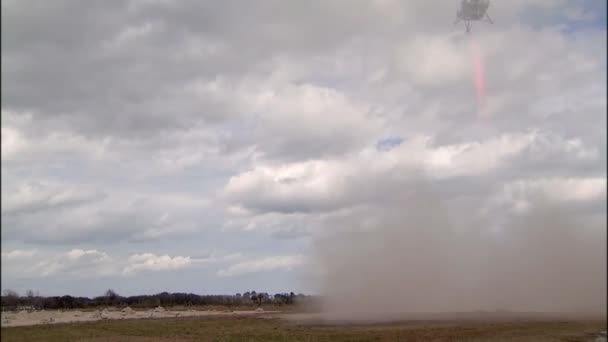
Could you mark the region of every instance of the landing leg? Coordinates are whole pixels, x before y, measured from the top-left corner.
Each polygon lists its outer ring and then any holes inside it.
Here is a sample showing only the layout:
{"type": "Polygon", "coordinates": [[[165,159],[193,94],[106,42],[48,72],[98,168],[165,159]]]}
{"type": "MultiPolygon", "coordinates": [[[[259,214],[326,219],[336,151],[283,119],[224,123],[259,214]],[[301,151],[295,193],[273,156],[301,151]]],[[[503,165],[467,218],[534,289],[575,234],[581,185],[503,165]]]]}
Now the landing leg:
{"type": "Polygon", "coordinates": [[[486,18],[492,25],[493,23],[493,22],[490,17],[489,14],[486,13],[486,18]]]}

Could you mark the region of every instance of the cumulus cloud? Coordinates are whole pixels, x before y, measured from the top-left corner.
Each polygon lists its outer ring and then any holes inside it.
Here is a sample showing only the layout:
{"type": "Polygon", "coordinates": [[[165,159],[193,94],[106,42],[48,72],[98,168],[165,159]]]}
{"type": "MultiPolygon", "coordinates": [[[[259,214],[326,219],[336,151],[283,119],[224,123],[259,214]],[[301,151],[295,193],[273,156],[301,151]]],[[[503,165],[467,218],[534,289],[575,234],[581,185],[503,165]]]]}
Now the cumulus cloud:
{"type": "Polygon", "coordinates": [[[64,253],[42,251],[30,254],[25,258],[11,258],[10,255],[15,253],[15,250],[9,254],[5,262],[3,254],[3,274],[11,278],[15,277],[18,279],[37,279],[62,275],[78,278],[99,277],[108,276],[115,273],[113,265],[114,261],[107,253],[93,249],[89,250],[85,250],[76,248],[64,253]]]}
{"type": "Polygon", "coordinates": [[[22,137],[18,131],[9,127],[5,127],[3,126],[1,131],[2,141],[1,140],[2,149],[1,151],[3,160],[12,158],[16,155],[23,149],[25,144],[22,137]]]}
{"type": "Polygon", "coordinates": [[[315,216],[312,217],[306,213],[288,213],[269,212],[256,215],[249,213],[243,213],[239,215],[232,216],[223,223],[223,230],[227,232],[243,231],[248,232],[263,231],[272,234],[272,236],[283,239],[297,238],[309,236],[314,232],[318,230],[319,224],[319,218],[315,216]]]}
{"type": "Polygon", "coordinates": [[[66,185],[35,182],[21,184],[16,188],[7,186],[3,188],[2,195],[3,199],[2,206],[2,214],[6,216],[10,216],[22,214],[33,214],[40,211],[56,209],[61,207],[82,205],[91,202],[102,200],[106,195],[100,191],[93,191],[86,189],[80,189],[73,186],[66,185]]]}
{"type": "Polygon", "coordinates": [[[192,263],[192,258],[180,256],[171,257],[167,255],[160,256],[150,253],[144,254],[137,254],[130,257],[129,260],[132,263],[124,269],[122,273],[128,274],[146,270],[157,271],[177,269],[187,267],[192,263]]]}
{"type": "Polygon", "coordinates": [[[544,179],[521,181],[516,181],[505,186],[505,192],[511,194],[519,192],[535,193],[554,201],[586,201],[601,200],[605,198],[606,194],[606,178],[585,178],[579,179],[565,178],[554,178],[552,179],[544,179]]]}
{"type": "Polygon", "coordinates": [[[87,249],[75,248],[65,252],[53,252],[16,249],[2,253],[3,275],[25,279],[38,279],[52,277],[75,277],[80,279],[106,277],[132,277],[143,272],[151,273],[172,271],[187,268],[217,267],[244,258],[240,253],[225,254],[211,254],[205,257],[159,255],[152,253],[141,253],[128,256],[118,255],[111,255],[106,252],[95,249],[87,249]]]}
{"type": "Polygon", "coordinates": [[[509,211],[516,213],[527,213],[546,205],[561,207],[563,211],[580,216],[600,214],[606,201],[606,178],[572,178],[557,177],[553,178],[536,178],[507,182],[485,203],[483,211],[487,214],[492,212],[509,211]]]}
{"type": "Polygon", "coordinates": [[[216,272],[197,272],[195,265],[220,262],[223,257],[195,257],[202,248],[282,257],[235,259],[220,267],[222,276],[273,268],[278,274],[303,262],[293,255],[310,255],[301,246],[337,231],[380,229],[392,211],[409,211],[394,204],[427,188],[441,198],[441,208],[456,231],[478,228],[497,233],[547,206],[595,228],[606,211],[606,48],[605,5],[600,2],[553,0],[492,1],[490,9],[495,25],[475,25],[472,37],[453,24],[457,4],[387,0],[362,1],[338,0],[296,2],[261,1],[251,4],[231,1],[191,3],[170,1],[86,2],[68,0],[55,2],[2,1],[2,250],[37,251],[33,255],[5,252],[2,260],[46,262],[32,271],[73,277],[84,264],[129,276],[134,287],[144,288],[141,279],[175,269],[208,284],[224,284],[216,272]],[[484,67],[486,106],[480,111],[475,95],[470,37],[476,40],[484,67]],[[135,247],[138,257],[128,260],[135,247]]]}
{"type": "Polygon", "coordinates": [[[172,257],[168,255],[156,255],[152,253],[145,253],[141,254],[135,254],[129,257],[129,264],[123,269],[122,273],[125,275],[132,275],[136,273],[148,271],[154,272],[175,270],[184,268],[195,267],[202,267],[210,265],[226,263],[232,260],[241,258],[241,254],[212,255],[202,258],[187,256],[176,256],[172,257]]]}
{"type": "Polygon", "coordinates": [[[67,253],[67,254],[70,259],[79,259],[83,257],[87,257],[91,256],[103,258],[107,257],[108,256],[104,253],[96,250],[90,250],[74,249],[67,253]]]}
{"type": "Polygon", "coordinates": [[[23,250],[15,249],[17,250],[5,251],[7,252],[2,252],[2,258],[6,260],[19,259],[26,259],[31,257],[37,252],[34,250],[23,250]]]}
{"type": "Polygon", "coordinates": [[[253,273],[266,272],[278,270],[285,270],[289,271],[305,263],[305,258],[299,254],[294,256],[277,256],[255,259],[241,262],[231,265],[224,269],[219,270],[217,274],[221,277],[228,277],[244,275],[253,273]]]}
{"type": "Polygon", "coordinates": [[[103,192],[88,190],[84,187],[26,183],[15,190],[8,187],[3,188],[3,196],[7,196],[2,207],[3,218],[12,225],[3,230],[3,237],[10,239],[36,241],[43,244],[66,244],[90,241],[107,242],[118,237],[136,242],[183,234],[197,229],[201,209],[207,206],[208,202],[204,199],[176,194],[135,194],[116,189],[112,190],[107,189],[103,192]]]}
{"type": "MultiPolygon", "coordinates": [[[[533,132],[529,133],[507,134],[484,141],[469,141],[456,144],[435,144],[430,137],[413,137],[388,151],[376,150],[370,148],[341,160],[318,160],[287,164],[261,166],[231,178],[224,190],[224,196],[233,203],[258,212],[275,212],[284,213],[332,211],[363,204],[372,199],[389,196],[388,191],[396,186],[407,184],[407,180],[417,180],[421,173],[436,181],[472,177],[485,177],[489,174],[513,168],[512,163],[522,167],[524,163],[537,164],[551,154],[560,154],[576,162],[597,161],[597,154],[577,141],[554,139],[552,145],[542,143],[546,135],[533,132]],[[532,156],[536,160],[524,160],[532,156]],[[374,187],[365,187],[366,182],[374,187]]],[[[559,166],[559,161],[554,160],[552,167],[559,166]]],[[[512,174],[503,175],[508,181],[512,174]]],[[[602,186],[601,179],[595,185],[602,186]]]]}

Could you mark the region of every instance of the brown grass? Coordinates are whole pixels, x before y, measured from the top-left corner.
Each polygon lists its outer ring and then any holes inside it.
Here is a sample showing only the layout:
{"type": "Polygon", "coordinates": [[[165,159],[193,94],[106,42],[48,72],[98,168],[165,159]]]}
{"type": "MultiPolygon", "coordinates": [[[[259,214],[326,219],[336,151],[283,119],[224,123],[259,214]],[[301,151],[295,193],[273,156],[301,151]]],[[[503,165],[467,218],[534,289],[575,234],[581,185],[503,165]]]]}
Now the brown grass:
{"type": "Polygon", "coordinates": [[[442,322],[403,322],[380,324],[337,326],[309,326],[292,324],[285,320],[267,315],[262,315],[255,317],[229,317],[122,320],[7,328],[2,328],[2,341],[542,341],[592,341],[599,331],[606,330],[606,321],[514,321],[488,322],[472,321],[460,322],[456,321],[442,322]]]}

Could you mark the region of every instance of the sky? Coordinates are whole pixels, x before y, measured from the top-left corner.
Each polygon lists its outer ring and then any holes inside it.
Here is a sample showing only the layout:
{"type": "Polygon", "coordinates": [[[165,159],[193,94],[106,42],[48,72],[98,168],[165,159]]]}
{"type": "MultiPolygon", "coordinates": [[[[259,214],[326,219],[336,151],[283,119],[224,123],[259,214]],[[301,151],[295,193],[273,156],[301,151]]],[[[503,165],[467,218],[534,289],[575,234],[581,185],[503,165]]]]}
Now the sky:
{"type": "MultiPolygon", "coordinates": [[[[319,239],[357,223],[357,229],[377,230],[391,212],[420,210],[410,204],[394,205],[412,190],[412,181],[423,176],[427,187],[440,201],[452,229],[470,233],[470,226],[502,240],[509,236],[511,223],[548,206],[574,221],[574,235],[606,238],[606,2],[591,0],[494,0],[488,10],[495,24],[475,23],[470,37],[453,21],[460,1],[393,0],[213,1],[132,0],[128,1],[44,1],[6,0],[2,2],[1,178],[2,184],[2,289],[38,291],[44,295],[98,296],[110,287],[122,295],[180,292],[227,294],[247,291],[316,293],[320,290],[309,273],[319,239]],[[478,45],[485,87],[483,107],[477,102],[471,42],[478,45]]],[[[342,238],[335,245],[349,245],[349,238],[342,238]]]]}

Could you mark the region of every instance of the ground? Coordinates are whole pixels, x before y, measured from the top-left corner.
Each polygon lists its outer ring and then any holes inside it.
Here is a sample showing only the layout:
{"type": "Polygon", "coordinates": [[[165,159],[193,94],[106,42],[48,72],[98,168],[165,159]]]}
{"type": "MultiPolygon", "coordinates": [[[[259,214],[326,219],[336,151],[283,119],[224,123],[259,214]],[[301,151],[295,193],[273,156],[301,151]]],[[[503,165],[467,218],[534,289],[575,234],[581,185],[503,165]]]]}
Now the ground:
{"type": "Polygon", "coordinates": [[[89,322],[55,324],[2,328],[2,341],[594,341],[600,331],[606,331],[606,320],[592,321],[516,321],[415,321],[380,324],[318,325],[298,323],[276,314],[263,313],[255,315],[208,316],[176,318],[105,320],[89,322]]]}

